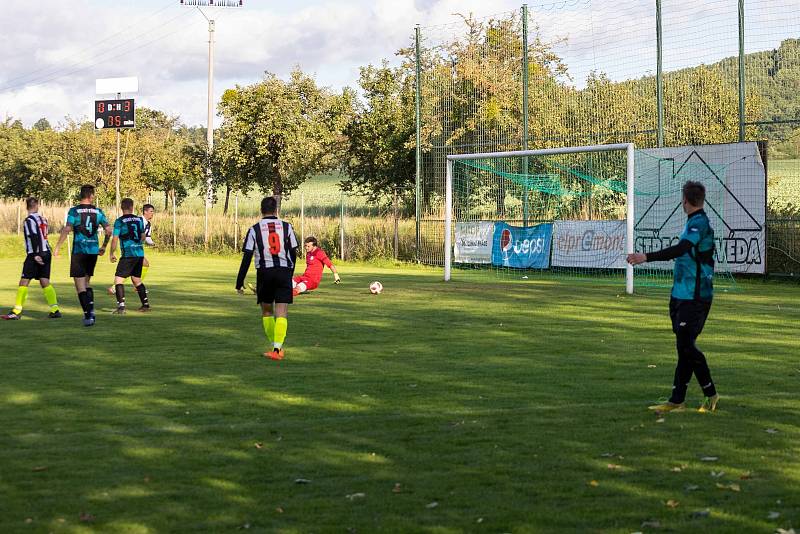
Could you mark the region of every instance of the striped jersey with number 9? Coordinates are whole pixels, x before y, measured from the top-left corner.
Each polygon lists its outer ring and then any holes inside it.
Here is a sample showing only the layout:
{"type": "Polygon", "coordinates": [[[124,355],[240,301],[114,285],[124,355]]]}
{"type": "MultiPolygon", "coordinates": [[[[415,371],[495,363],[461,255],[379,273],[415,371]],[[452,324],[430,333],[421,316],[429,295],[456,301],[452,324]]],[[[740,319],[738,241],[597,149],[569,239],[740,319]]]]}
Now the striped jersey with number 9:
{"type": "Polygon", "coordinates": [[[298,247],[298,240],[291,224],[276,217],[272,216],[264,218],[248,230],[245,240],[243,251],[253,251],[254,264],[256,268],[288,267],[294,267],[289,251],[298,247]]]}

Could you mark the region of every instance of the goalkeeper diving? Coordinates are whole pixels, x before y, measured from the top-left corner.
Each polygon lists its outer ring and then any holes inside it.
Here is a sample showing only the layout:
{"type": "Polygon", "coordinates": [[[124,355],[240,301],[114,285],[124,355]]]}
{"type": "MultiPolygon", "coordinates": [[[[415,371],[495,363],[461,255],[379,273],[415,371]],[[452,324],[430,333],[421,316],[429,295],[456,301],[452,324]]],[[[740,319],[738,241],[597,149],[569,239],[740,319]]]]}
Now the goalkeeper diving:
{"type": "MultiPolygon", "coordinates": [[[[306,268],[303,274],[292,278],[292,295],[297,296],[303,293],[309,292],[319,287],[325,267],[327,266],[333,274],[335,284],[339,284],[341,280],[337,270],[323,249],[319,247],[317,239],[310,235],[304,242],[304,247],[306,254],[306,268]]],[[[247,283],[249,288],[255,295],[256,289],[254,285],[247,283]]]]}

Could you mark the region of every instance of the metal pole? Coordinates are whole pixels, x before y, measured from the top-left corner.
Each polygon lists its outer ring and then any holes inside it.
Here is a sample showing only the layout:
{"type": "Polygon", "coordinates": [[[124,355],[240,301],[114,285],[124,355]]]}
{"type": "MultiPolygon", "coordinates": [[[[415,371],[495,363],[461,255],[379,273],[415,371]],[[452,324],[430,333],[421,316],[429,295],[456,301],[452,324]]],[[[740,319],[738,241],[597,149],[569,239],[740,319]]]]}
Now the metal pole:
{"type": "Polygon", "coordinates": [[[176,211],[176,194],[173,189],[172,196],[172,216],[173,238],[173,250],[177,250],[177,234],[176,211]]]}
{"type": "Polygon", "coordinates": [[[394,259],[397,260],[399,253],[399,227],[398,200],[398,193],[395,187],[394,196],[394,236],[394,259]]]}
{"type": "Polygon", "coordinates": [[[208,246],[209,238],[209,213],[213,196],[211,158],[213,150],[213,73],[214,36],[215,26],[214,20],[209,20],[209,25],[208,29],[209,33],[208,66],[208,86],[207,109],[207,144],[208,150],[207,155],[208,159],[207,166],[207,186],[205,208],[204,235],[204,244],[208,246]]]}
{"type": "Polygon", "coordinates": [[[451,235],[452,213],[452,182],[453,160],[448,159],[446,163],[445,221],[444,238],[444,281],[449,281],[451,278],[451,235]]]}
{"type": "MultiPolygon", "coordinates": [[[[116,182],[115,186],[116,196],[115,213],[118,215],[120,211],[121,196],[120,193],[120,130],[118,127],[116,130],[116,182]]],[[[117,100],[121,100],[121,93],[117,93],[117,100]]]]}
{"type": "Polygon", "coordinates": [[[237,189],[235,196],[234,228],[234,250],[238,246],[239,240],[239,212],[238,207],[239,193],[237,189]]]}
{"type": "MultiPolygon", "coordinates": [[[[627,146],[626,154],[627,158],[627,190],[626,209],[627,213],[626,224],[626,251],[629,255],[634,252],[634,228],[635,220],[634,216],[635,200],[635,164],[634,166],[635,148],[632,143],[627,146]]],[[[633,266],[626,262],[626,293],[633,294],[634,289],[633,266]]]]}
{"type": "Polygon", "coordinates": [[[340,259],[344,262],[345,254],[345,235],[344,228],[345,206],[345,196],[342,192],[341,202],[340,215],[340,259]]]}
{"type": "Polygon", "coordinates": [[[301,243],[305,242],[304,217],[304,192],[301,192],[301,212],[300,216],[301,220],[301,243]]]}
{"type": "Polygon", "coordinates": [[[662,17],[661,0],[656,0],[656,22],[657,54],[657,69],[656,73],[657,95],[657,147],[664,147],[664,114],[663,91],[663,50],[662,17]]]}
{"type": "MultiPolygon", "coordinates": [[[[523,39],[523,62],[522,69],[523,91],[523,100],[522,104],[523,116],[522,147],[524,151],[528,149],[529,135],[529,78],[528,39],[528,8],[527,4],[523,4],[522,9],[523,39]]],[[[523,226],[528,226],[529,208],[528,189],[526,185],[523,201],[523,226]]],[[[527,156],[523,158],[523,167],[522,171],[527,183],[527,177],[529,170],[529,161],[527,156]]]]}
{"type": "Polygon", "coordinates": [[[416,67],[415,90],[415,110],[416,132],[416,153],[415,157],[416,161],[415,182],[415,211],[416,225],[415,248],[415,256],[418,263],[420,259],[421,233],[421,171],[422,167],[421,154],[421,62],[420,54],[421,42],[420,26],[416,24],[415,31],[415,63],[416,67]]]}
{"type": "Polygon", "coordinates": [[[21,235],[21,202],[17,204],[17,235],[21,235]]]}
{"type": "Polygon", "coordinates": [[[739,142],[745,141],[745,67],[744,44],[744,0],[738,0],[738,7],[739,50],[738,67],[739,95],[739,142]]]}

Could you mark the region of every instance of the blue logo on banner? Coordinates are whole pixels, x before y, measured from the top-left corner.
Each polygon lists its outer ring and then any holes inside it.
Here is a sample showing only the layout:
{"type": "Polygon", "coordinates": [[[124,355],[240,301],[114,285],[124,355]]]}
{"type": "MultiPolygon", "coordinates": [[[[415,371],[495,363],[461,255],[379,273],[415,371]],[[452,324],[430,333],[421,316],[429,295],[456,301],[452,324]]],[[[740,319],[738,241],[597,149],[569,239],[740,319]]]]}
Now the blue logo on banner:
{"type": "Polygon", "coordinates": [[[492,254],[492,265],[518,268],[526,268],[545,269],[549,267],[550,251],[553,229],[553,224],[549,223],[528,227],[515,227],[498,221],[494,227],[492,254]]]}

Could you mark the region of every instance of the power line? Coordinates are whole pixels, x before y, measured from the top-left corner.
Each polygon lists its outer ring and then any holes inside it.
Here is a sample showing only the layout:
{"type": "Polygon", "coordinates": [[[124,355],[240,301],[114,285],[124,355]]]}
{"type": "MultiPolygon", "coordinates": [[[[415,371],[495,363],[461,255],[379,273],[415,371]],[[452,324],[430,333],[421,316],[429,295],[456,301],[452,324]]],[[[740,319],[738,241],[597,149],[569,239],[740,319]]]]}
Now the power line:
{"type": "MultiPolygon", "coordinates": [[[[53,67],[52,65],[39,68],[24,74],[7,79],[4,83],[8,85],[16,80],[23,79],[43,71],[54,70],[56,71],[64,67],[53,67]]],[[[74,55],[79,56],[91,50],[95,47],[123,33],[127,33],[127,29],[123,29],[104,38],[81,50],[74,55]]],[[[139,20],[137,26],[141,25],[145,21],[150,19],[172,7],[172,2],[169,0],[169,3],[163,8],[139,20]]]]}
{"type": "MultiPolygon", "coordinates": [[[[25,87],[35,87],[75,72],[79,72],[104,61],[108,61],[115,58],[120,57],[134,50],[139,50],[141,46],[130,49],[118,54],[106,57],[115,50],[127,45],[172,23],[179,18],[187,16],[184,12],[155,27],[143,32],[112,47],[100,53],[93,58],[95,61],[83,67],[78,67],[92,59],[86,60],[76,61],[68,65],[56,68],[50,72],[38,76],[34,76],[24,82],[16,84],[12,84],[0,87],[0,92],[3,92],[25,87]]],[[[151,44],[177,32],[170,32],[162,36],[157,38],[145,44],[144,46],[151,44]]],[[[178,31],[185,29],[185,27],[178,31]]]]}
{"type": "MultiPolygon", "coordinates": [[[[79,72],[86,70],[99,64],[114,59],[118,58],[151,45],[166,38],[191,28],[188,26],[184,26],[178,30],[170,32],[136,47],[124,51],[116,55],[105,57],[94,62],[53,76],[36,83],[28,83],[22,84],[16,87],[34,87],[45,84],[51,81],[79,72]]],[[[15,87],[9,88],[0,88],[0,92],[8,90],[13,90],[15,87]]]]}

